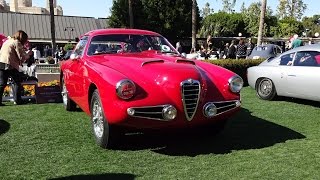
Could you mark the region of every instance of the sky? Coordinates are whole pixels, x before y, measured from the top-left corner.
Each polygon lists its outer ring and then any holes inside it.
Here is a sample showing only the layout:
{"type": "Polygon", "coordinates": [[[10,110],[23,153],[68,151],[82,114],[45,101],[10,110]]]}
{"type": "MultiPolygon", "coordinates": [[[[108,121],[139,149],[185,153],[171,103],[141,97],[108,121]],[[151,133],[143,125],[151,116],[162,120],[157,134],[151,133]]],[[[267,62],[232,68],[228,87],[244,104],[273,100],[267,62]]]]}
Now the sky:
{"type": "MultiPolygon", "coordinates": [[[[56,0],[58,5],[62,6],[64,13],[64,15],[77,16],[93,17],[100,18],[107,18],[110,14],[110,9],[112,5],[113,0],[60,0],[56,0]]],[[[319,5],[319,0],[303,0],[307,5],[307,9],[304,15],[307,16],[312,16],[315,14],[320,14],[319,8],[318,3],[319,5]]],[[[209,2],[211,8],[216,12],[222,8],[221,0],[198,0],[198,5],[201,10],[204,7],[205,3],[209,2]]],[[[243,2],[245,2],[245,7],[249,6],[252,2],[256,2],[260,0],[237,0],[236,4],[235,9],[238,13],[243,2]]],[[[279,3],[279,0],[268,0],[267,5],[271,7],[275,13],[277,7],[279,3]]],[[[44,7],[46,6],[46,0],[33,0],[33,6],[37,6],[44,7]]]]}

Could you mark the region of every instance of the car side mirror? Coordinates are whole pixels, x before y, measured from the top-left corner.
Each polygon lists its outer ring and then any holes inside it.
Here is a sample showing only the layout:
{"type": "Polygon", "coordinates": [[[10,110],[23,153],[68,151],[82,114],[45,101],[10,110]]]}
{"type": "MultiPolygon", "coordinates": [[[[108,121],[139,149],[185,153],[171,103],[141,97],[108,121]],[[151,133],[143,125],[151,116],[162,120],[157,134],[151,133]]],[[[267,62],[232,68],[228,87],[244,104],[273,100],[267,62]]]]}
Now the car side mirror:
{"type": "Polygon", "coordinates": [[[79,60],[80,56],[75,53],[73,53],[70,55],[70,59],[74,61],[75,60],[79,60]]]}
{"type": "Polygon", "coordinates": [[[187,54],[183,52],[182,54],[181,52],[181,57],[186,58],[187,56],[187,54]]]}

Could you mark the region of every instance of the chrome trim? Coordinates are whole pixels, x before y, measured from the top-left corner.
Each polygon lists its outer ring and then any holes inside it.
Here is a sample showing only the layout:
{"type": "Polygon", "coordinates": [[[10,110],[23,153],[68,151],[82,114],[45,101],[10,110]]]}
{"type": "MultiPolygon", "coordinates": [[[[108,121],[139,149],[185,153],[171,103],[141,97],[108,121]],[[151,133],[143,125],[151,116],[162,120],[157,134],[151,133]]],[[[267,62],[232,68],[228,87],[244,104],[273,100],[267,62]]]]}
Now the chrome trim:
{"type": "Polygon", "coordinates": [[[119,80],[121,81],[117,82],[116,87],[116,93],[119,98],[127,100],[128,99],[132,98],[134,95],[132,97],[128,98],[123,98],[120,93],[121,93],[119,89],[120,89],[121,85],[125,82],[131,82],[129,83],[133,84],[135,91],[136,93],[136,87],[134,82],[128,79],[122,79],[124,80],[119,80]]]}
{"type": "Polygon", "coordinates": [[[174,107],[173,105],[167,104],[166,105],[150,106],[137,107],[133,107],[127,108],[127,113],[130,117],[134,117],[148,119],[162,121],[166,121],[164,122],[172,121],[170,120],[165,120],[163,117],[162,112],[165,107],[173,106],[174,107]],[[161,114],[162,120],[161,118],[157,118],[147,117],[143,116],[131,115],[128,113],[128,109],[133,109],[135,110],[135,114],[137,113],[141,114],[139,113],[151,115],[156,115],[161,114]],[[149,112],[139,111],[139,109],[146,109],[148,108],[162,108],[161,111],[157,112],[149,112]]]}
{"type": "Polygon", "coordinates": [[[234,93],[239,93],[243,87],[244,83],[243,79],[238,75],[236,75],[232,76],[232,77],[228,79],[228,83],[230,91],[234,93]],[[233,91],[231,88],[231,82],[235,79],[237,78],[240,78],[242,81],[242,86],[239,91],[233,91]]]}
{"type": "Polygon", "coordinates": [[[217,110],[234,106],[234,107],[225,111],[219,113],[217,112],[218,113],[214,116],[217,116],[225,113],[240,107],[241,106],[241,101],[239,100],[233,100],[231,101],[223,101],[211,102],[207,102],[203,107],[203,113],[205,117],[207,117],[205,113],[205,108],[207,104],[212,103],[217,107],[217,110]],[[232,103],[234,104],[230,104],[225,106],[220,106],[220,107],[217,105],[222,103],[232,103]],[[237,102],[239,102],[240,104],[240,106],[237,106],[237,102]]]}
{"type": "Polygon", "coordinates": [[[151,61],[146,61],[141,64],[141,68],[142,67],[147,64],[152,63],[159,62],[164,63],[164,60],[149,60],[151,61]]]}
{"type": "Polygon", "coordinates": [[[186,118],[189,121],[191,121],[195,115],[196,112],[198,107],[199,103],[201,88],[200,82],[198,80],[188,79],[184,81],[183,80],[180,84],[181,90],[181,96],[184,110],[186,118]],[[184,94],[187,92],[193,92],[197,90],[186,90],[183,88],[187,86],[192,87],[197,87],[198,93],[196,94],[190,93],[192,94],[184,94]],[[187,99],[186,97],[191,95],[193,95],[197,96],[197,98],[187,99]],[[195,101],[197,101],[192,103],[186,104],[186,100],[187,102],[188,100],[195,101]],[[191,108],[187,108],[187,105],[196,105],[192,107],[191,108]],[[187,111],[190,109],[195,109],[192,111],[187,111]],[[192,115],[190,117],[188,113],[192,113],[192,115]]]}
{"type": "Polygon", "coordinates": [[[218,108],[217,108],[213,102],[210,102],[206,103],[203,107],[203,112],[204,116],[208,118],[212,118],[212,117],[208,117],[206,113],[206,108],[211,104],[213,104],[216,108],[216,113],[213,117],[216,116],[218,108]]]}
{"type": "Polygon", "coordinates": [[[170,105],[165,107],[164,107],[162,111],[162,115],[163,119],[168,120],[172,120],[176,118],[177,114],[177,110],[174,106],[170,105]],[[165,118],[165,114],[166,110],[170,109],[168,108],[173,108],[175,111],[175,115],[173,119],[171,119],[165,118]]]}

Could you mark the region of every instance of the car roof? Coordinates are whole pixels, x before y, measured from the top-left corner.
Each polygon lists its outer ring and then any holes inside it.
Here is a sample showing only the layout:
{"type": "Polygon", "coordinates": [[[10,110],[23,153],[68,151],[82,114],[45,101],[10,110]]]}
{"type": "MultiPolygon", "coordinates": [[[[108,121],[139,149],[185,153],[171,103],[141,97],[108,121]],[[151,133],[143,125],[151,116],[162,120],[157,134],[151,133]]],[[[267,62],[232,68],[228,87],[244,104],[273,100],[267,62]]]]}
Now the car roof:
{"type": "Polygon", "coordinates": [[[310,51],[320,51],[320,44],[313,44],[309,45],[306,45],[291,49],[292,50],[289,50],[282,54],[283,55],[293,53],[299,51],[307,51],[305,50],[310,51]]]}
{"type": "Polygon", "coordinates": [[[83,35],[86,36],[92,36],[108,34],[128,34],[145,35],[154,35],[159,36],[160,34],[150,31],[146,30],[136,29],[116,28],[110,28],[108,29],[99,29],[91,31],[88,32],[83,35]]]}

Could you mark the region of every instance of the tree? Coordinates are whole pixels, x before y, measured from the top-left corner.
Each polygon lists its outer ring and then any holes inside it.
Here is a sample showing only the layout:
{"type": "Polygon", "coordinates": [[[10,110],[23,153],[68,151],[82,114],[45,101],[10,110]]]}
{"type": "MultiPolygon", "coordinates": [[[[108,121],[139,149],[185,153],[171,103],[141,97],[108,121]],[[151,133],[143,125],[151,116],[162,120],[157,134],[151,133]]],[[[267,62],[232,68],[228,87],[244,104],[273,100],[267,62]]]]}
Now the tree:
{"type": "Polygon", "coordinates": [[[213,13],[214,11],[214,9],[210,8],[210,4],[207,2],[201,12],[201,16],[204,18],[209,15],[213,13]]]}
{"type": "Polygon", "coordinates": [[[237,0],[222,0],[223,9],[222,10],[223,12],[232,13],[234,10],[235,5],[236,1],[237,0]]]}
{"type": "Polygon", "coordinates": [[[53,0],[49,0],[50,16],[50,22],[51,30],[52,46],[52,54],[56,53],[55,52],[56,47],[55,34],[55,26],[54,15],[53,0]]]}
{"type": "Polygon", "coordinates": [[[231,13],[231,14],[224,12],[219,12],[210,15],[203,19],[202,26],[199,33],[201,37],[205,37],[209,35],[215,36],[218,37],[233,37],[237,36],[240,31],[245,37],[247,34],[245,30],[245,26],[242,15],[241,13],[231,13]]]}
{"type": "MultiPolygon", "coordinates": [[[[190,37],[192,33],[192,1],[188,0],[178,0],[174,1],[170,0],[132,0],[132,6],[134,21],[134,28],[145,29],[155,31],[163,35],[171,41],[175,41],[179,38],[190,37]]],[[[109,23],[111,27],[129,27],[130,23],[128,19],[128,0],[114,0],[113,5],[111,9],[111,15],[109,19],[109,23]]],[[[199,12],[197,6],[197,18],[200,18],[199,12]]]]}
{"type": "MultiPolygon", "coordinates": [[[[253,2],[255,3],[251,3],[248,8],[243,7],[241,12],[243,15],[244,23],[245,21],[246,30],[250,35],[251,36],[258,36],[259,26],[260,21],[259,20],[261,12],[261,2],[253,2]]],[[[274,26],[278,25],[277,24],[277,18],[273,16],[272,15],[272,11],[270,7],[267,7],[266,12],[264,24],[265,27],[263,33],[266,36],[272,36],[271,31],[270,29],[274,26]]]]}
{"type": "Polygon", "coordinates": [[[304,13],[307,8],[307,5],[302,1],[304,0],[281,0],[278,6],[278,16],[282,19],[286,17],[292,17],[298,20],[300,20],[302,17],[304,13]]]}
{"type": "Polygon", "coordinates": [[[258,37],[257,41],[257,45],[261,45],[262,43],[263,34],[264,28],[265,16],[266,12],[266,8],[267,0],[260,0],[262,1],[261,6],[260,20],[259,25],[258,37]]]}
{"type": "Polygon", "coordinates": [[[296,20],[295,18],[291,17],[286,17],[280,20],[279,19],[277,30],[277,36],[280,37],[289,37],[293,35],[294,34],[302,34],[302,33],[304,30],[303,26],[301,22],[296,20]]]}
{"type": "Polygon", "coordinates": [[[320,24],[319,19],[320,21],[320,15],[315,15],[312,17],[304,17],[302,20],[303,29],[305,30],[307,34],[305,35],[308,37],[314,37],[315,33],[320,33],[320,24]],[[309,31],[306,31],[307,30],[309,31]]]}
{"type": "MultiPolygon", "coordinates": [[[[196,30],[197,24],[197,2],[196,0],[192,0],[192,48],[194,49],[196,48],[196,44],[197,44],[196,40],[197,28],[196,30]]],[[[209,3],[208,4],[210,7],[209,3]]]]}
{"type": "Polygon", "coordinates": [[[134,26],[134,20],[132,8],[132,0],[128,0],[128,7],[129,5],[128,9],[129,13],[129,18],[130,28],[133,28],[134,26]]]}

